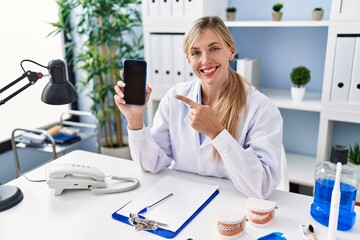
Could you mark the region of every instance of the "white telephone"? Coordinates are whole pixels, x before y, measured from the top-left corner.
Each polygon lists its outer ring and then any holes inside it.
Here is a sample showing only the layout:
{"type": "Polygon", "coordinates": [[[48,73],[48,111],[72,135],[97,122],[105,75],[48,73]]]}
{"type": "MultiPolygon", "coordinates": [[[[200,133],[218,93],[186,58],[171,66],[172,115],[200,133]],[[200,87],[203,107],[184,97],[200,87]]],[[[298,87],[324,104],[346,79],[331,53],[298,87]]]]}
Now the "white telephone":
{"type": "Polygon", "coordinates": [[[134,189],[139,186],[139,181],[135,178],[124,178],[112,176],[111,179],[114,180],[118,180],[122,182],[132,182],[133,184],[124,187],[118,188],[107,188],[107,184],[105,180],[105,175],[99,168],[91,166],[75,164],[67,163],[56,163],[58,164],[53,164],[49,167],[47,167],[47,173],[48,171],[46,182],[50,188],[55,189],[55,196],[58,196],[62,194],[63,190],[68,189],[90,189],[97,194],[114,193],[128,191],[134,189]]]}

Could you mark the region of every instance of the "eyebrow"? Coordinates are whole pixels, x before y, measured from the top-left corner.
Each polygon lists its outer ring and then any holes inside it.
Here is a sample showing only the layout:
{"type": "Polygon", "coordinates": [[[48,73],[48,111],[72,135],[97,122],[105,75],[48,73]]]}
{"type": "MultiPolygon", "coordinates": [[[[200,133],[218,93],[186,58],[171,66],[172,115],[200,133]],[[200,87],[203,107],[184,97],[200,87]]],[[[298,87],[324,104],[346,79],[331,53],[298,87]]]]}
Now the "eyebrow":
{"type": "MultiPolygon", "coordinates": [[[[222,45],[218,42],[213,42],[209,44],[208,47],[210,47],[217,44],[222,45]]],[[[200,48],[196,47],[193,47],[191,48],[192,50],[195,49],[195,50],[200,48]]]]}

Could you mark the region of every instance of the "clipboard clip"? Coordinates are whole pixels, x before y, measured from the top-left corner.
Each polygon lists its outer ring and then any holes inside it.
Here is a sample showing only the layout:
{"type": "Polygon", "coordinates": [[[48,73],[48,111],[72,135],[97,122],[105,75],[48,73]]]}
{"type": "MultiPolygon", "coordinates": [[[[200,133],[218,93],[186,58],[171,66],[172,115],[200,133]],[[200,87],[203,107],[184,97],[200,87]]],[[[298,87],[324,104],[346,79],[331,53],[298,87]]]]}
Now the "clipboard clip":
{"type": "Polygon", "coordinates": [[[155,230],[159,228],[159,226],[168,226],[168,225],[163,223],[157,222],[153,220],[148,219],[133,213],[130,213],[129,221],[131,225],[135,228],[136,231],[155,230]]]}

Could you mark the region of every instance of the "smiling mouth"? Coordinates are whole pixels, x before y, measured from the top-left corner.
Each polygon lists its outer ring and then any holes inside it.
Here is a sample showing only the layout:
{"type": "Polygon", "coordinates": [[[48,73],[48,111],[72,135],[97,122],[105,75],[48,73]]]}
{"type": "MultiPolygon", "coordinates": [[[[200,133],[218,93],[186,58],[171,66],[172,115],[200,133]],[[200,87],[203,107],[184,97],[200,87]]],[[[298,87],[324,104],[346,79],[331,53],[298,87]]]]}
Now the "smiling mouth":
{"type": "Polygon", "coordinates": [[[206,75],[212,75],[214,72],[215,74],[215,72],[218,68],[218,66],[215,67],[209,68],[208,68],[200,70],[200,71],[206,75]]]}

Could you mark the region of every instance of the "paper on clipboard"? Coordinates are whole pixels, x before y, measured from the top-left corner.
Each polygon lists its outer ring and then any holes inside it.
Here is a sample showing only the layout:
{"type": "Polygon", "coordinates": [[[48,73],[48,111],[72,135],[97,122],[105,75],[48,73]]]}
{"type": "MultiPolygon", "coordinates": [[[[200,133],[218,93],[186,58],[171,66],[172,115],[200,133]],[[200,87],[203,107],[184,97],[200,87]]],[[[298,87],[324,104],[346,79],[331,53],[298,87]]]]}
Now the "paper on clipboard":
{"type": "Polygon", "coordinates": [[[137,214],[140,210],[166,196],[171,193],[173,193],[173,195],[149,211],[143,214],[144,217],[159,222],[167,224],[169,226],[161,228],[175,232],[206,202],[210,199],[217,190],[219,186],[198,183],[171,176],[165,176],[150,188],[117,211],[116,214],[124,216],[129,216],[129,213],[133,213],[137,214]]]}

